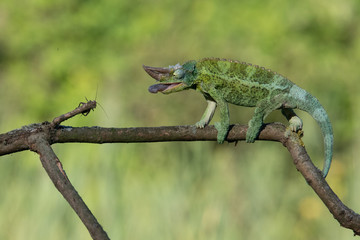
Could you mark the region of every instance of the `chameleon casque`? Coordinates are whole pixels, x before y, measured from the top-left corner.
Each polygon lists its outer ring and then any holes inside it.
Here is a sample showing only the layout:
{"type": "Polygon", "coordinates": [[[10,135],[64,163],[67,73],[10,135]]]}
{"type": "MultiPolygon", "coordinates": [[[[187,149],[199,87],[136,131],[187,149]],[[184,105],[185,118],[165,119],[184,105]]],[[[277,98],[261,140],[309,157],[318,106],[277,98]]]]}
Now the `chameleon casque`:
{"type": "Polygon", "coordinates": [[[214,123],[218,132],[217,139],[218,143],[224,142],[229,130],[229,114],[228,103],[248,107],[255,107],[255,112],[252,118],[249,122],[246,137],[246,142],[253,143],[258,136],[264,120],[268,114],[275,110],[280,109],[289,122],[289,128],[295,132],[303,128],[302,120],[294,113],[293,109],[299,109],[308,112],[316,121],[319,125],[323,134],[325,155],[324,167],[322,173],[324,178],[328,175],[331,163],[333,148],[333,135],[331,123],[325,110],[316,98],[306,91],[299,87],[283,76],[265,68],[243,62],[213,58],[207,58],[197,61],[188,61],[182,65],[178,64],[163,68],[143,66],[144,70],[153,78],[160,82],[149,87],[149,92],[154,93],[160,92],[166,94],[177,92],[189,89],[194,89],[202,93],[207,101],[208,105],[200,121],[195,124],[197,128],[202,128],[209,124],[218,105],[220,112],[220,122],[214,123]]]}

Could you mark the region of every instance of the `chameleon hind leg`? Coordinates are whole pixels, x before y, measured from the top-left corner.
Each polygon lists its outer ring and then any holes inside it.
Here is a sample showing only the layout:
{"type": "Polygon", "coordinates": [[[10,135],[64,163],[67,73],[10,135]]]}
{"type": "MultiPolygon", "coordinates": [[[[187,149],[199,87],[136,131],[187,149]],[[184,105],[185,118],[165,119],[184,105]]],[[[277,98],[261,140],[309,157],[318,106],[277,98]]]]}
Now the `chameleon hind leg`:
{"type": "Polygon", "coordinates": [[[281,104],[276,103],[272,104],[269,107],[269,103],[266,101],[262,101],[259,105],[255,110],[255,112],[252,118],[249,122],[248,125],[248,129],[246,135],[246,142],[251,143],[253,143],[258,136],[260,132],[261,128],[263,124],[263,121],[266,117],[269,114],[273,111],[277,109],[281,104]]]}
{"type": "Polygon", "coordinates": [[[289,122],[289,129],[294,132],[296,132],[300,130],[302,130],[303,124],[302,120],[299,118],[293,110],[294,109],[288,108],[285,108],[281,109],[282,114],[284,115],[289,122]]]}

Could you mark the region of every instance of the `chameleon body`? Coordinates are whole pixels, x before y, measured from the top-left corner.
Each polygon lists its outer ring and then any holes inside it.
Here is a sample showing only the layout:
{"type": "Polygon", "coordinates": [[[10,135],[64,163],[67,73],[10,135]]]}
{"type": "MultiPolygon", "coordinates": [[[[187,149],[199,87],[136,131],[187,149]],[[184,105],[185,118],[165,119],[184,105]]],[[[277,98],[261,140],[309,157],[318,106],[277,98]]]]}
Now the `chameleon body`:
{"type": "Polygon", "coordinates": [[[333,148],[333,136],[332,127],[326,112],[317,99],[305,90],[299,87],[283,76],[265,68],[243,62],[222,59],[210,58],[206,58],[198,61],[188,61],[182,65],[178,64],[163,68],[144,66],[145,71],[160,83],[149,86],[149,92],[154,93],[160,92],[167,94],[188,89],[194,89],[202,93],[207,101],[208,105],[200,121],[195,124],[197,128],[202,128],[209,124],[213,116],[216,107],[219,107],[220,113],[220,122],[214,123],[218,132],[217,139],[218,143],[224,143],[229,130],[229,114],[228,103],[248,107],[255,107],[255,113],[250,121],[246,136],[246,141],[251,143],[255,141],[259,134],[265,118],[268,114],[275,110],[280,109],[289,122],[289,128],[295,132],[302,129],[302,120],[294,113],[293,109],[299,109],[308,112],[316,121],[319,125],[323,134],[325,154],[325,161],[323,171],[323,178],[327,175],[331,164],[333,148]]]}

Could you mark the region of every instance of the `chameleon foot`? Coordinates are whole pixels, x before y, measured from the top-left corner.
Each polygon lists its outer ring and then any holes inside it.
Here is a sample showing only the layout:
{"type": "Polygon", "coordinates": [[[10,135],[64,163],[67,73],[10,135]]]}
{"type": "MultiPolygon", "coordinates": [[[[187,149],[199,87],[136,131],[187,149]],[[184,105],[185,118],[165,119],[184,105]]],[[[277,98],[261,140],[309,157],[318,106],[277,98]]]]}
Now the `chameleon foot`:
{"type": "Polygon", "coordinates": [[[200,129],[204,128],[207,124],[206,125],[206,121],[202,121],[200,120],[199,122],[195,123],[196,128],[200,128],[200,129]]]}
{"type": "Polygon", "coordinates": [[[294,132],[299,132],[297,131],[302,130],[303,124],[302,120],[297,116],[293,116],[289,121],[289,129],[294,132]]]}
{"type": "Polygon", "coordinates": [[[249,143],[254,143],[257,136],[257,134],[251,133],[248,129],[246,136],[246,142],[249,143]]]}
{"type": "Polygon", "coordinates": [[[258,137],[260,131],[261,125],[259,124],[253,124],[250,120],[249,125],[249,127],[246,133],[246,142],[249,143],[254,143],[256,138],[258,137]]]}
{"type": "Polygon", "coordinates": [[[214,125],[218,132],[217,138],[217,142],[220,144],[222,144],[225,140],[228,130],[228,127],[224,127],[220,122],[216,122],[214,125]]]}

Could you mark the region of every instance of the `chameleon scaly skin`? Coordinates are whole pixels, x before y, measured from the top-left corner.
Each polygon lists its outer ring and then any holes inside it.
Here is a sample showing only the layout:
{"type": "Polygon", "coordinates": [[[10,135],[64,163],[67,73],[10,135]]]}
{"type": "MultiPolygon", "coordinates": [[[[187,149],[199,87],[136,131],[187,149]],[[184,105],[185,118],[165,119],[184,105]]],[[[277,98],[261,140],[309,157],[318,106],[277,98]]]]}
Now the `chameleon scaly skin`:
{"type": "Polygon", "coordinates": [[[255,113],[250,121],[246,136],[246,142],[254,142],[258,136],[266,116],[274,110],[281,109],[284,116],[286,117],[290,124],[289,128],[295,132],[302,129],[302,120],[294,113],[293,109],[299,109],[308,112],[316,121],[319,125],[323,134],[325,154],[325,158],[324,167],[322,172],[324,177],[326,177],[330,168],[332,158],[333,140],[333,135],[331,123],[326,112],[317,99],[305,90],[299,87],[283,76],[265,68],[243,62],[213,58],[207,58],[197,61],[188,61],[182,65],[178,64],[164,68],[160,68],[143,66],[146,72],[160,83],[153,85],[149,87],[149,92],[154,93],[160,92],[167,94],[188,89],[194,89],[202,93],[207,101],[208,105],[200,121],[195,124],[197,128],[202,128],[209,124],[213,116],[216,106],[220,108],[220,122],[215,123],[215,126],[218,131],[217,140],[220,144],[224,142],[229,130],[229,114],[228,103],[248,107],[255,107],[255,113]]]}

